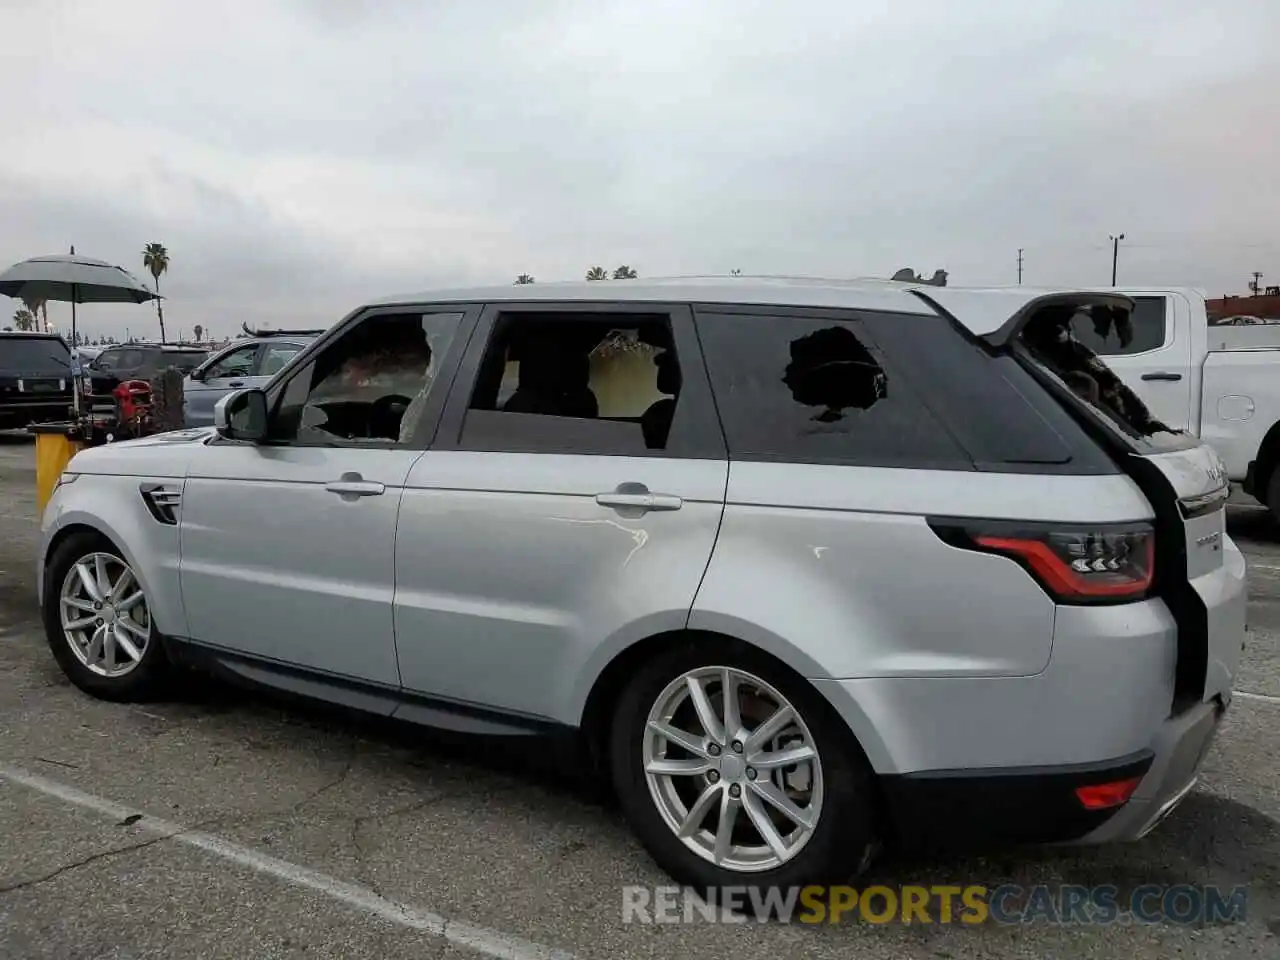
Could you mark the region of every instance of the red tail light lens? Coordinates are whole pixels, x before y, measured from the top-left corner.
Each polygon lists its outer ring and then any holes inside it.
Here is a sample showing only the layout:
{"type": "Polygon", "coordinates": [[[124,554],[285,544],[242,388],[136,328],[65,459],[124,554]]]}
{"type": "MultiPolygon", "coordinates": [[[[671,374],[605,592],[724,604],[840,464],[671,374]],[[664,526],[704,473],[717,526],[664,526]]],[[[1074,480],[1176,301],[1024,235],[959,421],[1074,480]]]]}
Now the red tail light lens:
{"type": "Polygon", "coordinates": [[[1102,810],[1122,805],[1130,799],[1140,783],[1142,777],[1134,777],[1119,781],[1079,787],[1075,792],[1078,800],[1086,810],[1102,810]]]}
{"type": "Polygon", "coordinates": [[[1145,597],[1152,588],[1155,569],[1155,531],[1147,523],[1076,530],[1001,522],[961,521],[953,525],[936,521],[931,524],[943,539],[954,546],[1001,554],[1016,560],[1035,577],[1054,598],[1064,603],[1088,603],[1127,602],[1145,597]]]}

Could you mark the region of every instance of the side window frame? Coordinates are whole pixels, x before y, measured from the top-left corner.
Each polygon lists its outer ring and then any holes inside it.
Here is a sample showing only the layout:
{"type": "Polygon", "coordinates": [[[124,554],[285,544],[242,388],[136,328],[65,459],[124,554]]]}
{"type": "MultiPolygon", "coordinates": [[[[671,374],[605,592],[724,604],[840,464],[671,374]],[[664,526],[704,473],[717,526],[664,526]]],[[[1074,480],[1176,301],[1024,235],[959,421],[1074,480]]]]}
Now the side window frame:
{"type": "Polygon", "coordinates": [[[296,439],[286,442],[276,441],[266,445],[284,448],[316,448],[424,450],[430,446],[440,424],[440,413],[446,401],[480,314],[480,305],[469,302],[408,302],[400,304],[362,307],[350,313],[325,333],[304,347],[291,360],[285,377],[273,379],[266,394],[269,423],[277,415],[279,406],[290,384],[309,370],[314,359],[362,322],[380,316],[411,314],[462,313],[458,328],[445,357],[441,358],[436,377],[436,387],[429,394],[414,434],[406,442],[384,441],[343,442],[339,439],[317,443],[300,442],[296,439]]]}
{"type": "MultiPolygon", "coordinates": [[[[257,365],[262,349],[261,344],[246,344],[231,349],[217,360],[210,364],[210,371],[218,364],[231,357],[240,351],[252,352],[250,363],[250,372],[257,365]]],[[[224,374],[220,377],[206,375],[206,379],[220,379],[232,375],[224,374]]],[[[236,376],[253,376],[252,372],[236,376]]]]}
{"type": "Polygon", "coordinates": [[[723,460],[728,454],[689,304],[676,302],[522,300],[487,303],[474,330],[442,412],[432,450],[443,450],[561,456],[613,456],[723,460]],[[483,361],[501,316],[524,313],[612,313],[620,315],[667,315],[682,378],[675,417],[683,419],[679,445],[662,449],[642,448],[625,453],[536,449],[533,444],[526,448],[502,450],[462,443],[462,430],[483,361]]]}

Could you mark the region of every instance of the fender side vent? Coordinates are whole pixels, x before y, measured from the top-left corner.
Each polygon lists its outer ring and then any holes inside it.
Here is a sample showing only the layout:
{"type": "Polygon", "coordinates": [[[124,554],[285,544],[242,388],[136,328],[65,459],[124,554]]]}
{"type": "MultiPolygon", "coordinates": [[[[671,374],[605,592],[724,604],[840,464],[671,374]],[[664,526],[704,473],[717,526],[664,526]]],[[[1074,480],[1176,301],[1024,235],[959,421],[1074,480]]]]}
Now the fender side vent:
{"type": "Polygon", "coordinates": [[[176,525],[178,521],[178,513],[181,502],[181,490],[175,486],[148,482],[140,485],[140,493],[143,501],[151,515],[160,523],[168,525],[176,525]]]}

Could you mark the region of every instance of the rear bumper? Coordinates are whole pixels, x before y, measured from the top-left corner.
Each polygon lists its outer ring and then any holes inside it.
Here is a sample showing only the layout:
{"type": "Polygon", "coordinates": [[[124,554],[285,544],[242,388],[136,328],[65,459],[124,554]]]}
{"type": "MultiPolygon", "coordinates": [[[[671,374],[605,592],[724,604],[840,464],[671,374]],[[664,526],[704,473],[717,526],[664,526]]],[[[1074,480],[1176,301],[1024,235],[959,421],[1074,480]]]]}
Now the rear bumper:
{"type": "Polygon", "coordinates": [[[12,403],[0,404],[0,422],[25,426],[30,423],[66,420],[73,405],[73,398],[71,394],[53,394],[36,402],[12,403]]]}
{"type": "Polygon", "coordinates": [[[1035,768],[1001,768],[996,770],[942,771],[881,777],[881,781],[895,834],[903,846],[976,846],[1004,843],[1053,843],[1086,844],[1139,839],[1151,830],[1191,791],[1216,732],[1223,709],[1217,702],[1202,704],[1164,723],[1149,748],[1133,755],[1099,763],[1035,768]],[[1130,800],[1119,806],[1101,810],[1087,810],[1076,797],[1077,788],[1126,780],[1142,777],[1130,800]]]}

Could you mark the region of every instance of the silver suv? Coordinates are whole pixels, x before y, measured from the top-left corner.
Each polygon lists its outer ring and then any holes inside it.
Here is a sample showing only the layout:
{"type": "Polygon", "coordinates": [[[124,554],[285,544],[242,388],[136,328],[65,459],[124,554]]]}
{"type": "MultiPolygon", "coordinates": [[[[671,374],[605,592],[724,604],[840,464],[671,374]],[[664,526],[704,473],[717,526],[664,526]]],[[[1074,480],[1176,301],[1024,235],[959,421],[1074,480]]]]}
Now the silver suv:
{"type": "Polygon", "coordinates": [[[839,881],[866,864],[883,841],[932,836],[978,842],[1098,841],[1143,836],[1190,790],[1230,696],[1243,642],[1245,561],[1223,528],[1227,486],[1218,458],[1196,439],[1167,431],[1070,331],[1082,319],[1124,333],[1133,303],[1115,294],[966,290],[882,283],[735,280],[510,286],[396,298],[359,309],[303,350],[266,388],[234,392],[218,406],[215,425],[91,449],[75,457],[43,515],[42,602],[52,654],[81,689],[120,701],[160,692],[173,665],[197,666],[429,726],[501,734],[569,733],[585,768],[608,779],[647,850],[675,878],[704,888],[839,881]]]}

